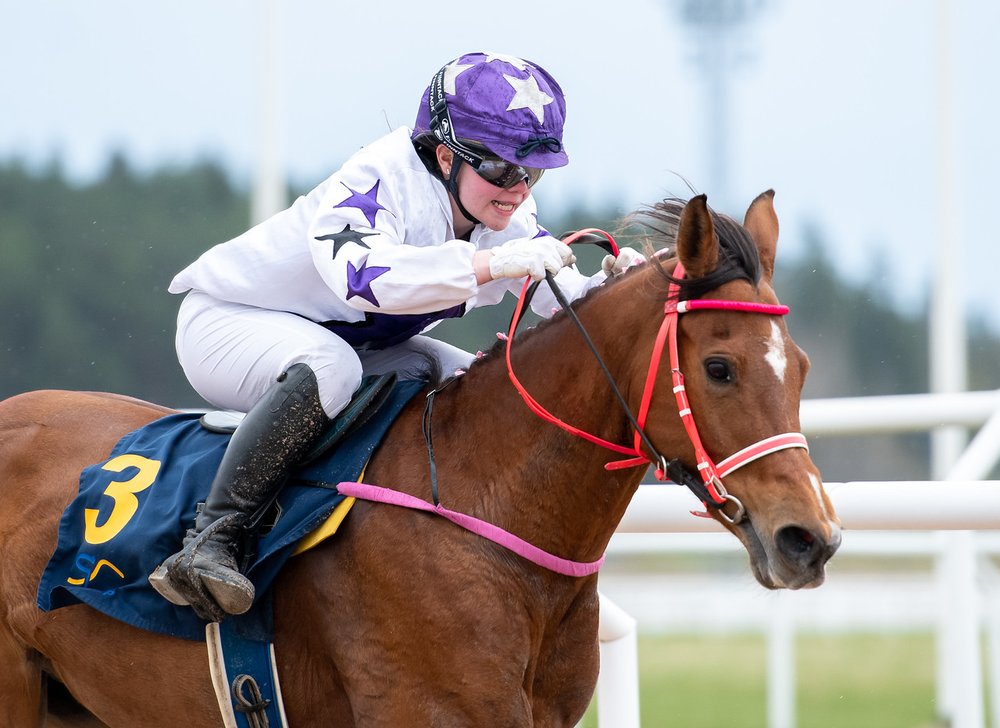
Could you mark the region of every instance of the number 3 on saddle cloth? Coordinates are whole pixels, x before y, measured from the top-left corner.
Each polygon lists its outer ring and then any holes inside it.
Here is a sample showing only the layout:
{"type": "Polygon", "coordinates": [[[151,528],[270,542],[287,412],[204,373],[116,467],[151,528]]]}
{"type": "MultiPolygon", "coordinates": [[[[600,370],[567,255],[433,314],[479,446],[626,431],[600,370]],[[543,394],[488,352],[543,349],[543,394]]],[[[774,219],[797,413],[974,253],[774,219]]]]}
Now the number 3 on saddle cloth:
{"type": "MultiPolygon", "coordinates": [[[[189,608],[172,605],[151,589],[146,578],[161,562],[179,549],[186,530],[194,523],[197,505],[204,500],[229,440],[229,433],[206,429],[197,412],[168,415],[122,437],[106,461],[88,467],[81,473],[79,493],[61,517],[57,547],[43,574],[37,596],[38,607],[46,611],[81,602],[135,627],[192,640],[205,640],[205,623],[189,608]]],[[[269,588],[283,564],[296,550],[303,538],[323,524],[346,498],[335,490],[335,483],[358,480],[373,451],[403,407],[427,383],[413,380],[398,381],[390,375],[367,378],[350,406],[332,424],[328,433],[284,486],[277,500],[259,520],[263,523],[245,572],[254,583],[259,596],[249,613],[233,619],[242,638],[267,641],[272,631],[269,588]]]]}

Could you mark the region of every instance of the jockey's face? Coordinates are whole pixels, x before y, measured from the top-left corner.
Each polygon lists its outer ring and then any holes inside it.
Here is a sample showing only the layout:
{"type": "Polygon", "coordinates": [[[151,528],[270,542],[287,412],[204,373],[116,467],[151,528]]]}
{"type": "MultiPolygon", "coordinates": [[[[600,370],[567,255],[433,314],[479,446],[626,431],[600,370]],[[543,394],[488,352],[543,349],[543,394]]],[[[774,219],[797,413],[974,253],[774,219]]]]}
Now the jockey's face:
{"type": "MultiPolygon", "coordinates": [[[[521,181],[507,189],[503,189],[481,178],[469,164],[461,164],[457,184],[458,194],[466,210],[491,230],[500,231],[506,229],[515,211],[531,194],[526,180],[521,181]]],[[[453,214],[454,228],[457,235],[466,234],[474,225],[461,212],[453,198],[451,202],[453,214]]],[[[438,146],[438,158],[442,173],[446,179],[450,175],[454,159],[454,154],[443,145],[438,146]]]]}
{"type": "Polygon", "coordinates": [[[496,231],[503,231],[507,226],[516,210],[531,194],[525,179],[507,189],[502,189],[482,179],[471,166],[463,164],[459,171],[458,190],[463,204],[467,210],[487,227],[496,231]]]}

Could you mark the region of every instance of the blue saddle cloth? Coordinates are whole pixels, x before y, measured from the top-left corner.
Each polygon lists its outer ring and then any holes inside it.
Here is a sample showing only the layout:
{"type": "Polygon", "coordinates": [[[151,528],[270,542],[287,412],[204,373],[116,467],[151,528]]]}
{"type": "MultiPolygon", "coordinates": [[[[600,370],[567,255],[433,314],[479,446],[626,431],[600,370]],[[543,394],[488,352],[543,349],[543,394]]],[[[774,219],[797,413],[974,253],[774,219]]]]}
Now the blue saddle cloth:
{"type": "MultiPolygon", "coordinates": [[[[194,522],[198,503],[204,501],[230,436],[206,431],[199,422],[199,414],[172,414],[123,436],[105,462],[90,466],[81,473],[79,493],[61,517],[57,547],[41,578],[37,598],[38,607],[46,611],[82,602],[110,616],[139,628],[192,640],[203,640],[205,623],[188,607],[178,607],[166,601],[150,587],[146,578],[165,558],[178,550],[185,532],[194,522]]],[[[376,415],[338,444],[334,452],[321,457],[300,469],[283,489],[278,500],[279,516],[273,526],[259,541],[255,559],[245,572],[254,583],[258,597],[251,611],[236,619],[243,637],[266,640],[271,631],[269,587],[300,539],[321,524],[344,498],[335,488],[315,486],[357,480],[374,449],[407,402],[425,385],[420,381],[397,382],[387,402],[376,415]]]]}

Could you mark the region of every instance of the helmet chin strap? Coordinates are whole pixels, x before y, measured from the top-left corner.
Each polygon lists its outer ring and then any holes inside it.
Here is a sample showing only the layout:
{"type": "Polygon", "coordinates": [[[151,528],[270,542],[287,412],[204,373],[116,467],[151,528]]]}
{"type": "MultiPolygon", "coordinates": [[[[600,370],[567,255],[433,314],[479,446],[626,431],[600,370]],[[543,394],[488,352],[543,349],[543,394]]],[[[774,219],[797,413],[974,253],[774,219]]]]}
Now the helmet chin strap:
{"type": "Polygon", "coordinates": [[[479,220],[468,211],[462,203],[459,195],[458,186],[458,177],[460,168],[464,161],[457,153],[453,158],[453,163],[449,174],[445,184],[447,190],[455,201],[458,208],[464,217],[476,225],[483,224],[479,220]]]}

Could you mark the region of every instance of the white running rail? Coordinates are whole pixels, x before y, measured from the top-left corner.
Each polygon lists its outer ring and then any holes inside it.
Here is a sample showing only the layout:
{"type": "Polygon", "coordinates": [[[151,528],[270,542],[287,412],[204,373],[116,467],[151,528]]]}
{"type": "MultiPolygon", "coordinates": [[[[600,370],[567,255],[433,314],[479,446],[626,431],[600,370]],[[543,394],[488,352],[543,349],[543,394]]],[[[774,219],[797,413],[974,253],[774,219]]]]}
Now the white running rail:
{"type": "MultiPolygon", "coordinates": [[[[927,431],[947,425],[980,429],[943,481],[850,482],[825,484],[845,531],[941,531],[944,539],[942,550],[946,573],[942,586],[949,598],[951,632],[938,645],[952,683],[947,686],[955,712],[951,719],[953,728],[984,728],[980,640],[983,613],[977,580],[977,557],[971,531],[1000,530],[1000,481],[982,481],[1000,459],[1000,391],[808,400],[800,407],[803,432],[824,435],[927,431]]],[[[600,727],[639,728],[637,669],[635,665],[635,622],[602,594],[601,605],[602,666],[598,690],[598,719],[600,727]]],[[[722,532],[722,527],[713,520],[692,517],[688,512],[698,505],[687,489],[666,485],[641,485],[619,526],[618,533],[679,533],[722,532]]],[[[769,632],[769,728],[794,728],[794,671],[791,666],[790,633],[769,632]]],[[[1000,728],[1000,656],[995,651],[1000,642],[1000,619],[986,619],[990,652],[990,681],[994,728],[1000,728]]]]}

